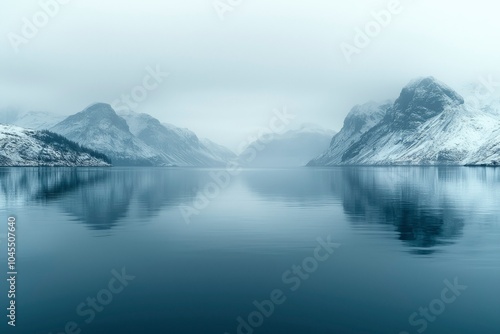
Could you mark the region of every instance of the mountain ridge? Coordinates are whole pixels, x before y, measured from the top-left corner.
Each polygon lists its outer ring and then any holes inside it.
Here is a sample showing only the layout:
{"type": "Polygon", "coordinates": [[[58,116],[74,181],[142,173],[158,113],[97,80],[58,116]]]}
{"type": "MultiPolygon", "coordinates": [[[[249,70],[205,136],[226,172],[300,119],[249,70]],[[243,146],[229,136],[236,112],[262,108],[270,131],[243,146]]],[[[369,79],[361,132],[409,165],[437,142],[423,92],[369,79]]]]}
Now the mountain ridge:
{"type": "Polygon", "coordinates": [[[356,116],[356,106],[346,118],[343,129],[334,137],[328,150],[308,163],[308,166],[365,165],[497,165],[499,161],[500,136],[494,136],[493,132],[500,127],[500,118],[482,110],[471,108],[462,96],[445,84],[431,77],[413,80],[402,89],[400,95],[392,105],[367,105],[365,113],[375,119],[371,124],[363,123],[365,132],[352,136],[348,135],[356,132],[353,125],[346,120],[356,116]],[[489,137],[496,142],[489,142],[483,137],[489,137]]]}

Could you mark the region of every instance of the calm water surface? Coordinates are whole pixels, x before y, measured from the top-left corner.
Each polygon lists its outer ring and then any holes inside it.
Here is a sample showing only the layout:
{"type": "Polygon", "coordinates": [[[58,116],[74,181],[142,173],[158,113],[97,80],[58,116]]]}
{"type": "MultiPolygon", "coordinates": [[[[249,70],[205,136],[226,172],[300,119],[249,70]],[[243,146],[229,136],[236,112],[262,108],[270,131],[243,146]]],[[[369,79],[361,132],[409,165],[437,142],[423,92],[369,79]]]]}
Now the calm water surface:
{"type": "Polygon", "coordinates": [[[68,321],[78,325],[66,333],[230,333],[341,333],[500,333],[500,169],[474,168],[417,168],[361,168],[246,170],[215,187],[212,176],[219,170],[143,168],[77,169],[0,168],[0,259],[4,278],[7,271],[6,231],[8,215],[17,217],[17,327],[13,329],[6,325],[7,285],[3,278],[0,287],[2,314],[1,333],[64,333],[68,321]],[[135,277],[119,292],[109,293],[113,270],[135,277]],[[261,316],[255,303],[269,300],[272,292],[281,292],[280,305],[274,304],[271,314],[261,316]],[[312,258],[322,239],[324,244],[329,239],[337,245],[332,255],[320,247],[323,262],[312,258]],[[92,308],[87,302],[97,297],[104,303],[92,308]]]}

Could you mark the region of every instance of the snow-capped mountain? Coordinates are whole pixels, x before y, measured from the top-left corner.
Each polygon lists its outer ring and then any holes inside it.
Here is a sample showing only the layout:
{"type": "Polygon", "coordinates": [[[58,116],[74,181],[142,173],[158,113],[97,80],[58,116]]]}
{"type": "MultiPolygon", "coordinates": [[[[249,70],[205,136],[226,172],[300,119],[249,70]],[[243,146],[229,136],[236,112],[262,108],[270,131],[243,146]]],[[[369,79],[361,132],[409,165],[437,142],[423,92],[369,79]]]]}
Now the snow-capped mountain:
{"type": "Polygon", "coordinates": [[[192,132],[187,129],[182,129],[169,124],[161,124],[159,120],[147,114],[128,111],[119,112],[119,116],[123,118],[127,123],[132,134],[154,150],[161,157],[163,165],[188,166],[224,166],[228,160],[224,156],[226,152],[221,153],[219,148],[213,151],[209,148],[192,132]]]}
{"type": "Polygon", "coordinates": [[[16,125],[24,128],[37,130],[41,130],[48,129],[52,127],[63,120],[65,116],[42,111],[33,111],[21,112],[18,110],[4,110],[0,112],[0,123],[16,125]]]}
{"type": "Polygon", "coordinates": [[[155,165],[161,163],[162,160],[158,153],[133,135],[130,131],[126,121],[117,115],[110,105],[101,103],[97,103],[74,115],[70,116],[50,129],[52,131],[60,134],[80,144],[103,153],[112,159],[113,165],[155,165]]]}
{"type": "Polygon", "coordinates": [[[0,166],[110,166],[109,160],[106,156],[83,147],[59,135],[46,131],[37,131],[23,128],[11,125],[0,125],[0,166]]]}
{"type": "Polygon", "coordinates": [[[364,122],[365,132],[356,130],[356,124],[349,121],[360,113],[356,107],[348,116],[341,132],[333,138],[330,148],[322,155],[310,162],[309,166],[354,165],[462,165],[474,164],[495,165],[500,163],[499,155],[500,145],[498,130],[500,126],[500,117],[485,106],[475,108],[451,88],[432,77],[413,80],[402,91],[399,97],[392,105],[388,104],[367,106],[364,113],[372,116],[372,122],[364,122]]]}
{"type": "Polygon", "coordinates": [[[336,165],[342,163],[342,155],[346,150],[360,139],[362,135],[382,120],[391,104],[390,102],[379,104],[374,102],[370,102],[363,105],[358,105],[353,108],[344,121],[344,125],[340,132],[334,136],[329,145],[330,149],[327,148],[327,152],[323,151],[323,154],[311,161],[308,165],[336,165]]]}
{"type": "Polygon", "coordinates": [[[163,124],[152,116],[128,111],[116,113],[110,105],[102,103],[97,103],[74,115],[70,116],[50,129],[50,130],[65,136],[85,146],[104,153],[112,159],[114,165],[161,166],[184,166],[207,167],[223,166],[227,164],[230,154],[222,148],[213,143],[208,147],[206,142],[201,142],[194,133],[186,129],[182,129],[169,124],[163,124]]]}
{"type": "Polygon", "coordinates": [[[239,161],[242,166],[249,167],[271,167],[275,168],[286,167],[298,167],[305,166],[311,159],[327,149],[330,143],[332,136],[336,133],[332,130],[328,130],[312,124],[304,124],[298,129],[290,130],[282,134],[273,134],[270,139],[266,138],[252,142],[239,156],[239,161]]]}

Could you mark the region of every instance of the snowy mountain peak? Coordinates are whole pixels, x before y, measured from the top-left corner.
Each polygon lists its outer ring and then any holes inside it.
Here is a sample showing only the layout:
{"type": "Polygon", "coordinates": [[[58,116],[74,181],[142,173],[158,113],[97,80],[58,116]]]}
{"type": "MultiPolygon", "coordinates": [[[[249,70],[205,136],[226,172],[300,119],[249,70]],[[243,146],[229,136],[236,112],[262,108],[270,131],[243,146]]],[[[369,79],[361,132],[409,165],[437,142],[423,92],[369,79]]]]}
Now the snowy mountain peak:
{"type": "Polygon", "coordinates": [[[103,103],[96,103],[91,105],[82,111],[74,115],[68,117],[65,121],[66,125],[70,126],[78,123],[87,125],[88,126],[95,126],[105,130],[112,127],[115,127],[125,132],[129,132],[129,128],[126,121],[123,118],[119,117],[111,106],[111,105],[103,103]]]}
{"type": "Polygon", "coordinates": [[[368,129],[372,127],[382,119],[385,115],[388,108],[392,103],[391,101],[387,101],[383,103],[369,102],[361,105],[357,105],[353,107],[347,116],[344,121],[344,128],[349,128],[352,132],[363,133],[368,129]]]}
{"type": "Polygon", "coordinates": [[[227,163],[230,154],[218,147],[213,151],[202,144],[193,132],[177,128],[173,126],[161,124],[159,120],[147,114],[130,111],[122,111],[117,114],[109,104],[97,103],[74,115],[69,117],[51,129],[56,132],[66,136],[70,139],[96,150],[102,151],[110,157],[115,165],[172,166],[202,166],[206,167],[223,166],[227,163]]]}
{"type": "Polygon", "coordinates": [[[105,109],[106,110],[114,110],[111,106],[110,104],[101,102],[96,102],[91,104],[81,111],[84,112],[90,112],[97,111],[105,109]]]}
{"type": "Polygon", "coordinates": [[[405,87],[393,105],[387,107],[385,116],[378,122],[372,122],[372,127],[362,122],[366,116],[374,113],[380,115],[384,113],[384,109],[370,111],[374,105],[356,106],[346,120],[343,129],[334,137],[328,150],[308,164],[312,166],[355,165],[500,165],[500,119],[497,114],[490,113],[488,108],[473,108],[457,93],[446,85],[431,77],[414,80],[405,87]],[[362,131],[360,127],[355,121],[361,122],[362,131]]]}
{"type": "Polygon", "coordinates": [[[464,99],[457,92],[447,85],[431,76],[427,77],[424,77],[412,80],[408,85],[403,88],[401,95],[408,98],[409,97],[415,99],[423,98],[426,96],[440,96],[447,97],[450,102],[454,102],[458,105],[464,103],[464,99]]]}
{"type": "Polygon", "coordinates": [[[87,117],[91,117],[99,119],[104,118],[118,118],[116,113],[113,108],[109,104],[103,103],[95,103],[86,108],[82,111],[76,114],[77,115],[86,115],[87,117]]]}
{"type": "Polygon", "coordinates": [[[448,108],[453,108],[458,106],[464,104],[464,98],[448,86],[432,77],[426,77],[411,81],[407,86],[403,88],[400,95],[387,115],[388,121],[392,121],[394,129],[415,129],[426,121],[438,115],[448,108]]]}
{"type": "Polygon", "coordinates": [[[88,107],[82,111],[67,118],[50,129],[50,130],[60,134],[80,144],[90,148],[104,153],[110,157],[115,165],[151,165],[159,160],[157,154],[149,147],[133,136],[126,121],[122,117],[118,116],[109,104],[97,103],[88,107]]]}
{"type": "Polygon", "coordinates": [[[323,154],[312,160],[307,164],[310,166],[333,165],[342,163],[343,154],[367,132],[380,122],[386,115],[388,109],[392,107],[392,101],[387,101],[382,103],[370,102],[353,107],[344,121],[344,125],[340,132],[333,136],[330,142],[330,146],[323,154]]]}

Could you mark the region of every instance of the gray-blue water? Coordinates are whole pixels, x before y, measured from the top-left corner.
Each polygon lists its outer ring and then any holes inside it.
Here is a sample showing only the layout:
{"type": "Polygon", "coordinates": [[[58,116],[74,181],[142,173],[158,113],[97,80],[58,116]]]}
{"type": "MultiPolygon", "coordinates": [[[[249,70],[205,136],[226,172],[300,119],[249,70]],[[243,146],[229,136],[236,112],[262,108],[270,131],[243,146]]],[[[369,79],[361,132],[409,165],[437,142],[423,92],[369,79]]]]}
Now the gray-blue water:
{"type": "Polygon", "coordinates": [[[2,277],[7,274],[7,216],[14,215],[17,221],[17,243],[16,328],[7,325],[7,285],[4,278],[0,286],[2,333],[195,333],[200,334],[249,333],[440,333],[500,333],[500,169],[476,168],[380,168],[245,170],[223,178],[218,170],[143,168],[76,169],[0,168],[0,258],[2,277]]]}

